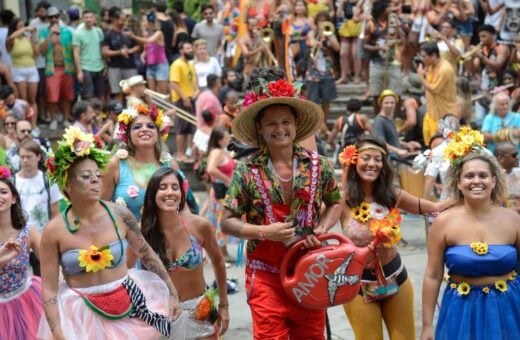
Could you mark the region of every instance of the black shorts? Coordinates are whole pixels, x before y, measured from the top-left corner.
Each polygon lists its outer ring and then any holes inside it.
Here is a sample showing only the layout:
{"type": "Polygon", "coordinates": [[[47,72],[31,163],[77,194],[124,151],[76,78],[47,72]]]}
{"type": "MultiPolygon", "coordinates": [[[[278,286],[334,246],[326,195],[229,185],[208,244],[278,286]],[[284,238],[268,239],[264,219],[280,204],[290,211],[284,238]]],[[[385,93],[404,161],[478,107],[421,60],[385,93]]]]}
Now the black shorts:
{"type": "MultiPolygon", "coordinates": [[[[174,118],[174,122],[173,131],[175,135],[190,135],[194,134],[196,130],[196,126],[179,117],[176,115],[174,118]]],[[[175,102],[174,104],[176,107],[188,112],[188,113],[192,113],[190,109],[185,108],[183,105],[182,100],[175,102]]],[[[195,105],[194,101],[192,101],[192,102],[192,106],[194,109],[195,105]]]]}
{"type": "Polygon", "coordinates": [[[105,80],[103,76],[103,71],[96,72],[92,72],[83,70],[84,78],[83,83],[80,83],[81,88],[80,92],[83,99],[87,99],[95,97],[98,98],[103,98],[104,92],[105,80]]]}
{"type": "Polygon", "coordinates": [[[307,89],[307,100],[317,103],[333,101],[337,96],[335,81],[332,77],[326,76],[328,77],[321,77],[319,81],[309,81],[305,82],[307,89]]]}

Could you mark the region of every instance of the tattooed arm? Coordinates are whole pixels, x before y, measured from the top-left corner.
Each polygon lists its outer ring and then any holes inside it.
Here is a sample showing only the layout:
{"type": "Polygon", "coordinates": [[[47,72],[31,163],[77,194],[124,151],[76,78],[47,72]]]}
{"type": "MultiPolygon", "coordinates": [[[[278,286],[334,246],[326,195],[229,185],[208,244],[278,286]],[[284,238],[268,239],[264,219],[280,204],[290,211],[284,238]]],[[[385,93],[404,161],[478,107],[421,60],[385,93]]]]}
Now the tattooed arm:
{"type": "Polygon", "coordinates": [[[112,204],[116,212],[121,218],[127,227],[127,232],[126,236],[128,243],[141,260],[144,266],[151,272],[153,272],[159,276],[166,284],[169,290],[170,295],[174,302],[174,306],[170,306],[174,309],[174,318],[176,318],[176,314],[180,311],[177,292],[163,264],[158,256],[146,241],[142,235],[137,221],[130,211],[126,208],[116,204],[112,204]]]}
{"type": "Polygon", "coordinates": [[[42,295],[43,305],[48,325],[55,339],[64,339],[60,325],[60,317],[57,298],[59,271],[59,250],[57,237],[60,233],[58,231],[59,226],[56,222],[51,221],[44,230],[41,240],[40,253],[42,284],[42,295]]]}

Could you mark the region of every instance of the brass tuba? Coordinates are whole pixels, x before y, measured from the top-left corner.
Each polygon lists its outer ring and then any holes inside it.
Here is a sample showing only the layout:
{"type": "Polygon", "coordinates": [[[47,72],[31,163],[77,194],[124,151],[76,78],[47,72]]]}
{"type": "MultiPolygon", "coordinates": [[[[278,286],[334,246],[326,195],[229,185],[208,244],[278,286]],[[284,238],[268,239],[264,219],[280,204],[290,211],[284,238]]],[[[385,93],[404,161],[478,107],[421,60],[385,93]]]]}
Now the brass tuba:
{"type": "Polygon", "coordinates": [[[472,59],[474,55],[478,53],[482,50],[483,46],[482,43],[479,43],[479,44],[473,47],[468,51],[459,57],[459,63],[464,63],[472,59]]]}
{"type": "Polygon", "coordinates": [[[319,30],[319,40],[313,47],[310,56],[313,60],[316,57],[318,49],[321,44],[323,38],[322,37],[326,38],[334,34],[335,34],[335,28],[333,23],[329,21],[325,21],[325,22],[320,23],[319,30]]]}
{"type": "MultiPolygon", "coordinates": [[[[273,65],[265,64],[261,66],[268,67],[275,65],[273,66],[278,66],[278,62],[274,55],[273,54],[270,47],[272,41],[274,37],[274,31],[270,28],[265,28],[260,31],[259,36],[259,43],[264,46],[268,57],[273,65]]],[[[263,52],[258,55],[258,56],[256,60],[256,65],[259,66],[261,65],[263,52]]]]}

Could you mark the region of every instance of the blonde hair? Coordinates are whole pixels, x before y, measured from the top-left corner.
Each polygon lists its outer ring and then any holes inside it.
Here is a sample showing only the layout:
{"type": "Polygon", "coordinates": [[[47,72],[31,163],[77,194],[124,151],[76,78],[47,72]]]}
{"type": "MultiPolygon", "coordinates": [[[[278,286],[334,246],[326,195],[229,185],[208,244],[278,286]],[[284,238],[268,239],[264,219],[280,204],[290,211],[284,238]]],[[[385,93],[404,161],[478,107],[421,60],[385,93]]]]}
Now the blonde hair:
{"type": "MultiPolygon", "coordinates": [[[[197,39],[193,44],[194,48],[196,49],[201,46],[203,46],[203,45],[207,47],[207,41],[204,39],[197,39]]],[[[195,52],[195,60],[198,61],[202,61],[207,62],[210,58],[210,56],[208,52],[205,60],[199,60],[195,52]]]]}
{"type": "Polygon", "coordinates": [[[486,162],[489,166],[491,175],[496,178],[496,183],[491,193],[491,200],[498,205],[502,205],[505,203],[506,191],[506,187],[505,178],[503,174],[502,169],[495,157],[490,154],[484,149],[473,149],[458,162],[449,167],[446,180],[446,188],[448,195],[454,198],[459,203],[464,202],[464,197],[458,187],[463,166],[466,163],[473,160],[480,160],[486,162]]]}

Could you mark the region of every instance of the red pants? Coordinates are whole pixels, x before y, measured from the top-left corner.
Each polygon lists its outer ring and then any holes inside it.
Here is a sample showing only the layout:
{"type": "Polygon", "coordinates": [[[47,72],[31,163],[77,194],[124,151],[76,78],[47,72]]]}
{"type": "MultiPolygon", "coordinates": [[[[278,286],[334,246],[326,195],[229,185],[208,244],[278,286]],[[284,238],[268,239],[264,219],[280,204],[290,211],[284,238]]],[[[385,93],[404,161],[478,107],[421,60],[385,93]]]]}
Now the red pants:
{"type": "Polygon", "coordinates": [[[287,296],[281,284],[279,274],[274,274],[263,271],[246,268],[246,288],[248,303],[251,309],[253,322],[253,334],[255,340],[285,340],[289,339],[306,340],[323,340],[325,327],[325,310],[321,310],[307,309],[293,303],[287,296]]]}

